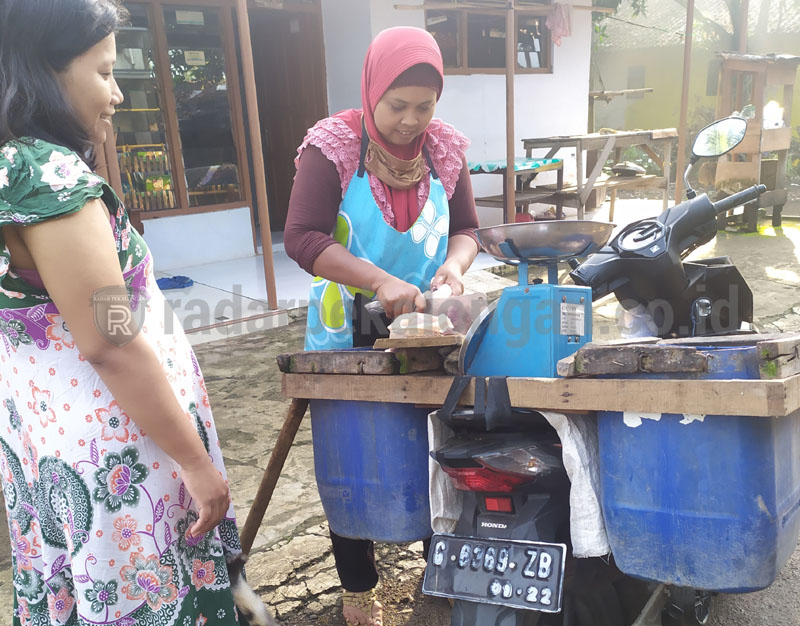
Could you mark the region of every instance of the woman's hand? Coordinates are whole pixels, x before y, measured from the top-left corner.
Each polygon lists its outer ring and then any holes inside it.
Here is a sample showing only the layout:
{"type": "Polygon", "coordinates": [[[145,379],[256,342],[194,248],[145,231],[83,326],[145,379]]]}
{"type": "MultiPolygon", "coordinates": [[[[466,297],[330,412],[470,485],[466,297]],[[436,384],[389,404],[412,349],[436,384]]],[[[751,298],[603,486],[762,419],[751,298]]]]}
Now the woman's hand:
{"type": "Polygon", "coordinates": [[[402,314],[417,311],[423,311],[425,307],[425,301],[420,290],[415,286],[391,275],[387,276],[374,290],[377,297],[381,303],[387,316],[392,319],[402,314]]]}
{"type": "Polygon", "coordinates": [[[434,291],[444,285],[448,285],[452,291],[452,295],[458,296],[463,294],[464,290],[463,279],[463,275],[457,263],[446,261],[437,271],[434,277],[431,281],[431,290],[434,291]]]}
{"type": "Polygon", "coordinates": [[[196,466],[182,467],[182,478],[185,485],[196,505],[199,513],[199,518],[188,532],[191,537],[199,537],[215,528],[223,519],[230,505],[231,500],[228,486],[217,469],[213,465],[208,457],[196,466]]]}

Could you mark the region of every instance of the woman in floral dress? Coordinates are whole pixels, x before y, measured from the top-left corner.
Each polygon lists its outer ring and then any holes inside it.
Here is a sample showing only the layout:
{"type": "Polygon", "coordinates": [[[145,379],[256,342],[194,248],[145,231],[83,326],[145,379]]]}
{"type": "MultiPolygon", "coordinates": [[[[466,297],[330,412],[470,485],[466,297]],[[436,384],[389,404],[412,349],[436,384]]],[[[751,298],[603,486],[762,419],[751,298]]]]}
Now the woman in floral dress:
{"type": "Polygon", "coordinates": [[[238,539],[218,441],[201,372],[179,324],[170,335],[164,331],[169,312],[154,280],[150,253],[111,188],[89,168],[92,144],[102,143],[111,130],[110,119],[123,98],[111,73],[116,55],[114,33],[123,10],[112,0],[4,0],[0,5],[0,399],[0,470],[11,538],[15,625],[97,624],[179,626],[238,623],[223,554],[238,549],[238,539]]]}

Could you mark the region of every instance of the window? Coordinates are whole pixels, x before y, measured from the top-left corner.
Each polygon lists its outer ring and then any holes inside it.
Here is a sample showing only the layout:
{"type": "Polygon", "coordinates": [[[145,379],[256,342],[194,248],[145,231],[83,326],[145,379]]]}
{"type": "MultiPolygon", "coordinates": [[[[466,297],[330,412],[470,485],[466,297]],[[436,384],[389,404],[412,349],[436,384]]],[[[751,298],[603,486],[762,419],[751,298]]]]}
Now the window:
{"type": "Polygon", "coordinates": [[[247,202],[247,183],[243,182],[242,161],[243,131],[237,82],[229,85],[229,75],[236,77],[232,19],[226,9],[177,4],[164,6],[159,2],[125,4],[131,15],[130,23],[121,29],[117,37],[117,63],[114,73],[125,100],[117,110],[114,121],[122,198],[129,209],[140,211],[143,218],[216,209],[247,202]]]}
{"type": "MultiPolygon", "coordinates": [[[[506,11],[450,10],[426,10],[426,26],[437,41],[442,53],[446,73],[504,73],[506,64],[506,11]]],[[[545,24],[547,5],[538,5],[539,8],[516,12],[516,45],[517,55],[515,71],[519,73],[552,72],[552,47],[548,29],[545,24]]]]}
{"type": "Polygon", "coordinates": [[[164,8],[164,15],[168,54],[182,149],[182,154],[190,206],[227,203],[241,199],[236,147],[234,141],[220,21],[218,9],[180,8],[164,8]]]}
{"type": "Polygon", "coordinates": [[[117,61],[114,74],[124,98],[113,119],[116,133],[117,154],[120,170],[123,201],[129,209],[151,211],[176,208],[177,204],[170,155],[167,144],[162,95],[159,89],[154,70],[155,64],[150,32],[150,24],[147,8],[140,5],[129,5],[130,25],[121,28],[117,36],[117,61]]]}

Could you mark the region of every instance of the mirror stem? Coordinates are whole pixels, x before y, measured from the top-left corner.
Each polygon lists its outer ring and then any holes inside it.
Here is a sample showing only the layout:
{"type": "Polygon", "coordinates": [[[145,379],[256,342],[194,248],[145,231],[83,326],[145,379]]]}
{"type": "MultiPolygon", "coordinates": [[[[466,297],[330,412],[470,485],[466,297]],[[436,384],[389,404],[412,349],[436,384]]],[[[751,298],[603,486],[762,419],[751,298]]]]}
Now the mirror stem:
{"type": "Polygon", "coordinates": [[[687,199],[694,199],[698,193],[694,190],[689,183],[689,174],[693,167],[694,163],[699,159],[693,154],[690,159],[687,167],[684,173],[684,187],[687,199]]]}

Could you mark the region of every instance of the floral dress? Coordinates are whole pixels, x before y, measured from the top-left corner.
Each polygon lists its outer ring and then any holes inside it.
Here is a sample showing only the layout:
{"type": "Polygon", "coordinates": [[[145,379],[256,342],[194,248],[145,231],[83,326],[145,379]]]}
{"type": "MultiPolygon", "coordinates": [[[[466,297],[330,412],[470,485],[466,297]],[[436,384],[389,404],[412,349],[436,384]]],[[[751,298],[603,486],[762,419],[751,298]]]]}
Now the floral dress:
{"type": "MultiPolygon", "coordinates": [[[[240,551],[232,506],[218,529],[201,538],[188,538],[186,533],[199,515],[181,479],[180,468],[123,411],[90,364],[82,356],[55,305],[41,286],[15,273],[0,230],[0,471],[12,546],[12,572],[15,595],[14,625],[37,625],[200,626],[204,624],[238,624],[223,553],[240,551]]],[[[204,381],[194,354],[154,280],[151,256],[141,236],[129,225],[125,209],[107,184],[66,148],[39,140],[9,141],[0,150],[0,224],[28,225],[74,212],[94,198],[103,198],[110,212],[120,265],[131,297],[131,309],[142,307],[142,331],[158,357],[177,399],[202,439],[216,467],[225,475],[204,381]]]]}

